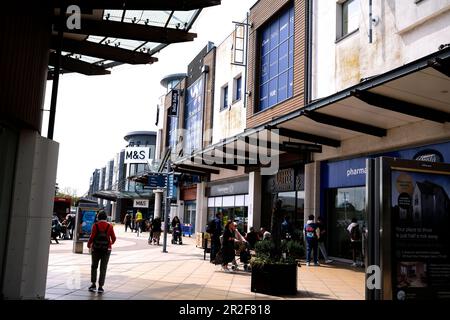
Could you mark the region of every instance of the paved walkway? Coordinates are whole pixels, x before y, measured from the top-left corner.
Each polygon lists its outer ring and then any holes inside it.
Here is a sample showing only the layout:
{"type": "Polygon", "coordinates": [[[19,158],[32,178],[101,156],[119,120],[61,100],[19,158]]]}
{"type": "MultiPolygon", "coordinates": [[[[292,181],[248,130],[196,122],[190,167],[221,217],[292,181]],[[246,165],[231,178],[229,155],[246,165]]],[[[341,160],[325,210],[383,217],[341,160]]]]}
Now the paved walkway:
{"type": "MultiPolygon", "coordinates": [[[[72,241],[66,240],[56,244],[51,244],[48,270],[46,298],[61,300],[97,300],[101,299],[138,300],[161,299],[190,300],[220,300],[289,299],[334,299],[355,300],[364,299],[364,274],[361,269],[355,269],[340,265],[323,265],[319,267],[306,267],[303,263],[298,271],[298,294],[294,296],[278,297],[252,293],[250,289],[251,273],[243,271],[228,273],[221,271],[220,266],[215,266],[203,260],[203,250],[195,247],[194,239],[185,236],[183,245],[174,245],[168,244],[167,253],[162,253],[162,246],[147,245],[148,233],[144,233],[138,238],[135,233],[125,233],[121,224],[114,228],[118,239],[113,249],[109,263],[103,295],[88,292],[90,281],[90,256],[86,247],[83,254],[72,254],[72,241]]],[[[172,237],[169,233],[168,243],[172,237]]]]}

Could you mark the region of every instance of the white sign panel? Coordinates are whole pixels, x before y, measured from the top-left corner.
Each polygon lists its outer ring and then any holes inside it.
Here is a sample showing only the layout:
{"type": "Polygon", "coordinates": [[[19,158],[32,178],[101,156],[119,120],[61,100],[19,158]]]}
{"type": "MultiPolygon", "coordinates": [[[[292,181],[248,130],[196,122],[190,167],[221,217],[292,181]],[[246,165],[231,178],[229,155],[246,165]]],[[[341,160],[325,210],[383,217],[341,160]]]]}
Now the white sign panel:
{"type": "Polygon", "coordinates": [[[129,147],[125,149],[125,157],[124,161],[126,164],[131,163],[148,163],[151,158],[150,157],[150,148],[148,147],[129,147]]]}
{"type": "Polygon", "coordinates": [[[145,199],[134,199],[134,202],[133,207],[136,208],[148,208],[149,206],[149,200],[145,199]]]}

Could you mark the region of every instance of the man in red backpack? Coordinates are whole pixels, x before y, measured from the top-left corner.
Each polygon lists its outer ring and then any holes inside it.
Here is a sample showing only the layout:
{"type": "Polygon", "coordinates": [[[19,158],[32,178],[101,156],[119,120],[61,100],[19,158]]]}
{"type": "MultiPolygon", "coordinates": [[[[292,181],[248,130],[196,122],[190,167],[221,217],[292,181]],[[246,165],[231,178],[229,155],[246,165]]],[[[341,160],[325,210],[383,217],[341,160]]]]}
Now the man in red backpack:
{"type": "Polygon", "coordinates": [[[94,292],[96,289],[97,273],[98,266],[100,261],[100,269],[99,286],[97,292],[102,293],[104,292],[103,287],[105,281],[107,266],[111,252],[112,245],[117,240],[112,226],[107,221],[107,214],[103,211],[99,211],[98,216],[98,221],[93,225],[90,237],[87,245],[90,250],[92,247],[91,284],[88,291],[94,292]]]}

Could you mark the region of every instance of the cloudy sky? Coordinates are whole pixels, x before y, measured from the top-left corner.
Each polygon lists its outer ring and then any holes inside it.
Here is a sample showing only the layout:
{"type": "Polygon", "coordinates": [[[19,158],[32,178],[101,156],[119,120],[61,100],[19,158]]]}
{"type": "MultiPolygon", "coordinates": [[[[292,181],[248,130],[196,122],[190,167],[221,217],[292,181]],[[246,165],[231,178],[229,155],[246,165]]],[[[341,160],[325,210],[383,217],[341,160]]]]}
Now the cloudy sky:
{"type": "MultiPolygon", "coordinates": [[[[161,78],[172,73],[187,72],[187,65],[210,40],[218,46],[234,29],[233,21],[243,21],[249,9],[257,0],[222,0],[222,5],[203,10],[191,31],[199,34],[193,42],[170,45],[157,54],[159,61],[152,65],[137,66],[125,65],[113,68],[111,75],[89,77],[79,74],[67,74],[60,77],[54,139],[60,143],[57,182],[61,189],[71,188],[80,196],[87,192],[89,185],[89,179],[94,169],[105,166],[126,144],[122,137],[128,132],[138,130],[155,130],[156,108],[160,97],[165,91],[160,85],[161,78]]],[[[45,109],[49,109],[52,83],[48,81],[46,94],[45,109]]],[[[48,112],[44,112],[42,135],[46,137],[48,124],[48,112]]]]}

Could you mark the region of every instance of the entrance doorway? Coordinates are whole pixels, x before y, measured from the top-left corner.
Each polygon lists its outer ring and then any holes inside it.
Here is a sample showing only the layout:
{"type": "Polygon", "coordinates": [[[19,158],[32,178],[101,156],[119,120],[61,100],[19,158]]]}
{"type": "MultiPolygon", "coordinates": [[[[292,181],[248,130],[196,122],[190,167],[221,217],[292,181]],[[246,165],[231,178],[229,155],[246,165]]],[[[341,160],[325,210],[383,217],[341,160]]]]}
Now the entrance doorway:
{"type": "Polygon", "coordinates": [[[360,187],[344,188],[328,189],[328,196],[327,216],[328,226],[328,231],[329,235],[328,240],[329,255],[334,257],[346,259],[352,259],[352,252],[350,244],[350,237],[347,228],[350,224],[352,219],[356,218],[361,231],[365,230],[367,227],[367,217],[365,209],[366,202],[365,195],[365,186],[360,187]]]}

